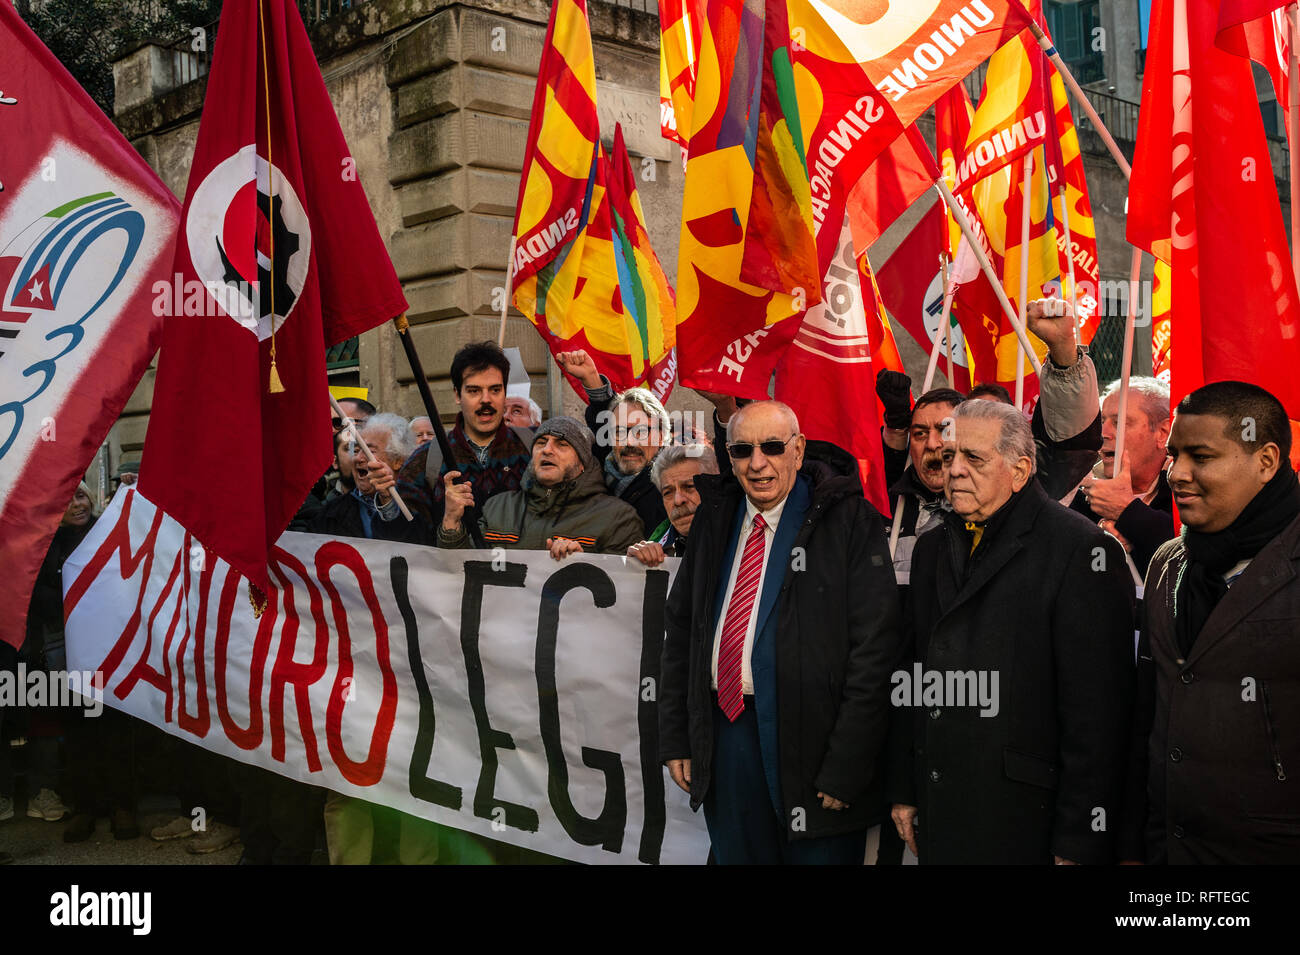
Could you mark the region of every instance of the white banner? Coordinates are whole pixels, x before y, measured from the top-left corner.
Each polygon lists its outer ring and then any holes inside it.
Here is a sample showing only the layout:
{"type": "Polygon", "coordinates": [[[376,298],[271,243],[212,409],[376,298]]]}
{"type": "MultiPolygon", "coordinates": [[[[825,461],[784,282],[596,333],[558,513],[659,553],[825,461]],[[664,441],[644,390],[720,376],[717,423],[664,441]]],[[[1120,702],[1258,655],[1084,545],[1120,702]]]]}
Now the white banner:
{"type": "Polygon", "coordinates": [[[709,845],[702,814],[693,812],[658,760],[656,698],[664,607],[675,559],[652,571],[619,557],[578,555],[557,564],[543,551],[461,551],[289,533],[274,548],[267,610],[255,620],[244,581],[132,488],[123,488],[64,568],[68,668],[95,672],[105,702],[208,749],[297,779],[518,846],[586,863],[704,863],[709,845]]]}

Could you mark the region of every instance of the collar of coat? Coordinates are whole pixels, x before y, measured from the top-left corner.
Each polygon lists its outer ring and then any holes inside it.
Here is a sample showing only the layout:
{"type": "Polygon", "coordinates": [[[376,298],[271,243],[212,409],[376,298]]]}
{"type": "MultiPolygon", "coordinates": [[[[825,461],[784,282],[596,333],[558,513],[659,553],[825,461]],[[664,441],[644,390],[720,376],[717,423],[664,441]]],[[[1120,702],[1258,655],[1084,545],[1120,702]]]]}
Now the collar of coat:
{"type": "Polygon", "coordinates": [[[544,513],[552,508],[563,507],[607,494],[601,471],[596,468],[586,469],[575,478],[549,487],[540,485],[530,464],[523,478],[522,489],[526,497],[528,511],[535,513],[544,513]]]}
{"type": "MultiPolygon", "coordinates": [[[[487,459],[501,461],[517,455],[530,456],[531,449],[525,446],[516,434],[514,429],[503,421],[494,434],[487,448],[487,459]]],[[[457,414],[455,424],[448,433],[448,443],[451,448],[457,464],[462,466],[479,462],[479,456],[475,449],[479,447],[469,439],[464,429],[464,417],[462,412],[457,414]]]]}

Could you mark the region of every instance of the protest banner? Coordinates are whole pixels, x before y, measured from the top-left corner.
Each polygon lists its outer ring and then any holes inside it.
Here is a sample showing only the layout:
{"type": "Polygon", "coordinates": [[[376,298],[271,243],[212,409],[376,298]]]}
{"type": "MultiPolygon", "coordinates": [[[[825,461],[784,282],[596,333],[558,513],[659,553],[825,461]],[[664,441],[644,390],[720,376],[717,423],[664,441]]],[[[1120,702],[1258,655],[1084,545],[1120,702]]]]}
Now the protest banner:
{"type": "Polygon", "coordinates": [[[444,549],[288,533],[272,549],[266,609],[255,619],[249,603],[247,582],[206,551],[186,530],[134,489],[124,488],[64,567],[69,667],[93,672],[103,702],[222,755],[480,835],[560,857],[588,863],[704,863],[709,845],[702,815],[690,812],[686,794],[672,784],[658,758],[656,698],[665,598],[677,560],[651,570],[620,557],[579,555],[557,564],[546,552],[444,549]]]}

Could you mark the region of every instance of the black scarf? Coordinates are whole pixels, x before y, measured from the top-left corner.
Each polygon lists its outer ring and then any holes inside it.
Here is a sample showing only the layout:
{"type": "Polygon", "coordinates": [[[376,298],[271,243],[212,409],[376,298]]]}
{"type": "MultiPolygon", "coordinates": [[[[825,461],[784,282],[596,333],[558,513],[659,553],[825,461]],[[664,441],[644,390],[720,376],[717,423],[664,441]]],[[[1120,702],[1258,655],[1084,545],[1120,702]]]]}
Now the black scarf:
{"type": "Polygon", "coordinates": [[[1187,559],[1178,576],[1175,593],[1175,632],[1179,647],[1185,660],[1211,613],[1229,589],[1222,575],[1240,561],[1253,558],[1300,514],[1300,485],[1289,462],[1283,461],[1277,473],[1246,506],[1228,527],[1216,533],[1202,533],[1183,527],[1183,540],[1187,559]]]}

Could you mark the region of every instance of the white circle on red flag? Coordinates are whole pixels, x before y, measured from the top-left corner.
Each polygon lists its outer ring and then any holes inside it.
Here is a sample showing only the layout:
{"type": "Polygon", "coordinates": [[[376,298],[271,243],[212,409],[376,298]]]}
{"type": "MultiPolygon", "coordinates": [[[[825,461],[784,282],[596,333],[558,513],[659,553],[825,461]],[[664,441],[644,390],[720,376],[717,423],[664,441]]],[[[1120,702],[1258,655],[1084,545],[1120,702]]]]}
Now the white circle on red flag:
{"type": "Polygon", "coordinates": [[[276,285],[274,327],[277,331],[293,310],[304,287],[310,263],[311,231],[307,214],[288,177],[257,154],[255,144],[248,144],[213,168],[193,193],[185,224],[187,245],[196,275],[225,314],[256,335],[259,341],[271,337],[270,294],[263,294],[261,274],[270,275],[271,236],[275,235],[276,255],[283,273],[276,285]],[[278,222],[269,215],[271,208],[269,184],[273,184],[278,222]]]}

